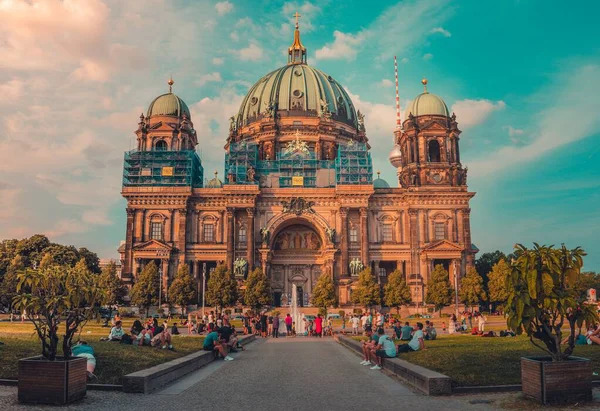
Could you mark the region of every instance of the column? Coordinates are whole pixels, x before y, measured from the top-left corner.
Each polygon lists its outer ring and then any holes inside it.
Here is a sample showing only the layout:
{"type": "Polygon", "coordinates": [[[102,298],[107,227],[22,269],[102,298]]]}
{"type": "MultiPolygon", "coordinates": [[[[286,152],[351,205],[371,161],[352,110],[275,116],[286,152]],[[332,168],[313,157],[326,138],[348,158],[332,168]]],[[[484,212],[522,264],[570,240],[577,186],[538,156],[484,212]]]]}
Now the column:
{"type": "Polygon", "coordinates": [[[179,261],[181,265],[185,262],[186,248],[186,243],[187,235],[186,236],[187,229],[186,231],[187,226],[186,222],[187,218],[187,209],[178,209],[178,223],[177,232],[179,255],[179,261]]]}
{"type": "Polygon", "coordinates": [[[254,267],[254,262],[255,250],[254,248],[255,244],[254,240],[255,212],[254,208],[247,208],[246,210],[248,215],[247,224],[247,254],[248,270],[252,270],[254,267]]]}
{"type": "Polygon", "coordinates": [[[222,243],[224,240],[224,234],[225,216],[225,212],[224,210],[220,210],[220,218],[218,222],[218,227],[217,231],[216,238],[217,243],[222,243]]]}
{"type": "Polygon", "coordinates": [[[474,266],[474,256],[471,252],[472,245],[471,243],[470,220],[470,214],[471,208],[467,208],[463,210],[463,224],[465,243],[465,248],[466,264],[468,268],[474,266]]]}
{"type": "Polygon", "coordinates": [[[404,212],[403,211],[399,211],[399,215],[396,222],[397,226],[397,233],[396,242],[400,243],[404,243],[404,237],[403,220],[403,216],[404,212]]]}
{"type": "Polygon", "coordinates": [[[368,225],[368,214],[366,208],[360,208],[360,214],[361,236],[361,259],[365,265],[369,265],[369,248],[368,225]]]}
{"type": "Polygon", "coordinates": [[[409,223],[410,235],[411,263],[409,274],[413,274],[418,273],[419,268],[418,264],[419,235],[418,237],[418,210],[414,209],[408,209],[410,224],[409,223]]]}
{"type": "Polygon", "coordinates": [[[138,209],[140,210],[136,210],[135,219],[135,227],[134,242],[138,242],[142,241],[142,237],[143,225],[144,222],[143,217],[144,210],[138,209]]]}
{"type": "Polygon", "coordinates": [[[140,263],[140,259],[138,258],[134,258],[133,261],[133,266],[132,273],[135,281],[136,277],[137,279],[138,268],[140,263]]]}
{"type": "Polygon", "coordinates": [[[131,208],[127,208],[126,211],[127,214],[125,248],[123,268],[123,274],[133,275],[132,269],[133,263],[132,259],[133,257],[132,252],[134,236],[135,210],[131,208]]]}
{"type": "Polygon", "coordinates": [[[235,219],[235,209],[231,208],[227,208],[227,266],[229,270],[233,271],[234,249],[234,241],[235,219]]]}
{"type": "Polygon", "coordinates": [[[341,258],[342,272],[339,274],[344,276],[348,275],[349,266],[348,257],[348,242],[347,227],[348,225],[347,220],[348,208],[341,208],[340,211],[341,222],[340,237],[341,258]]]}
{"type": "Polygon", "coordinates": [[[464,232],[464,220],[462,210],[455,210],[456,219],[457,223],[457,231],[458,241],[461,245],[465,243],[464,232]]]}
{"type": "Polygon", "coordinates": [[[163,302],[168,300],[168,294],[167,296],[168,291],[169,269],[169,260],[165,258],[161,261],[162,265],[162,285],[163,289],[162,292],[163,298],[163,302]]]}
{"type": "Polygon", "coordinates": [[[418,223],[418,228],[419,226],[418,233],[418,242],[422,247],[426,241],[425,232],[426,234],[425,227],[425,214],[424,210],[420,210],[419,214],[418,223]]]}

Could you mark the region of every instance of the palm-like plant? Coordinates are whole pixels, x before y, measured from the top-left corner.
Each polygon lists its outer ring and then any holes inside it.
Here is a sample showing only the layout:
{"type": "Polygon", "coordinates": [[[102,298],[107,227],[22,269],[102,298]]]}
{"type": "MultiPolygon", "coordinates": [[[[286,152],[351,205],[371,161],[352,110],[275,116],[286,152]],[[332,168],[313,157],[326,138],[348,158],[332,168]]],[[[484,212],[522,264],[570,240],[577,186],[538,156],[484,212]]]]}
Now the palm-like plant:
{"type": "Polygon", "coordinates": [[[570,250],[563,244],[560,249],[553,246],[544,246],[534,243],[534,247],[529,249],[520,244],[515,245],[515,258],[512,262],[510,275],[506,278],[508,291],[507,310],[507,325],[518,334],[526,332],[532,344],[550,354],[554,361],[566,360],[573,352],[575,344],[575,330],[586,323],[599,321],[595,306],[586,304],[578,292],[577,285],[583,263],[583,258],[586,254],[580,247],[570,250]],[[569,327],[570,333],[566,346],[561,346],[564,326],[569,327]]]}

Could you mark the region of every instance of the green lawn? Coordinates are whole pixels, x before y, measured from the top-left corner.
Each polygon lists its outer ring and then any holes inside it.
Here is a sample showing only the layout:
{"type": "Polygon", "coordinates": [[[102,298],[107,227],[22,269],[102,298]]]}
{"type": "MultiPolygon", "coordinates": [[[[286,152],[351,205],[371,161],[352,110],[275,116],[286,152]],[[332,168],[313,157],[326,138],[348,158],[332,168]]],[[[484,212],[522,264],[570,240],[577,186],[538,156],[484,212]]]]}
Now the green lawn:
{"type": "MultiPolygon", "coordinates": [[[[86,340],[95,350],[97,361],[96,373],[98,380],[93,382],[112,384],[120,384],[122,376],[146,368],[201,350],[203,337],[193,336],[173,336],[174,351],[120,344],[112,342],[100,342],[99,338],[108,335],[109,329],[102,327],[98,324],[92,323],[84,328],[81,338],[86,340]]],[[[16,379],[18,371],[17,364],[18,359],[41,354],[41,346],[33,330],[33,326],[28,323],[10,323],[2,322],[0,326],[0,340],[5,344],[0,346],[0,378],[16,379]]],[[[128,331],[133,320],[124,320],[124,329],[128,331]]]]}
{"type": "MultiPolygon", "coordinates": [[[[504,337],[486,338],[468,335],[446,335],[440,335],[436,341],[425,341],[426,350],[404,354],[400,354],[400,358],[447,375],[452,378],[454,386],[463,386],[520,384],[520,357],[532,355],[543,355],[543,352],[532,345],[527,337],[523,336],[514,338],[504,337]]],[[[600,373],[600,346],[576,346],[575,355],[592,359],[592,370],[600,373]]]]}

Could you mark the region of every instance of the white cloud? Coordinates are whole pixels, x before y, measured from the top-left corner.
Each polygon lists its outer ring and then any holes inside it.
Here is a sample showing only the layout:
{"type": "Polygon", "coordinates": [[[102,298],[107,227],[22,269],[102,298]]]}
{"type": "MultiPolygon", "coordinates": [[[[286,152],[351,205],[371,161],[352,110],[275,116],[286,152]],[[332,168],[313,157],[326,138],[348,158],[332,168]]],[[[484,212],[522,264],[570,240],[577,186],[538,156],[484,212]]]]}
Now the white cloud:
{"type": "Polygon", "coordinates": [[[354,60],[358,52],[358,47],[367,37],[366,33],[357,33],[356,35],[348,34],[336,30],[334,33],[334,42],[328,44],[316,51],[315,55],[317,59],[337,59],[354,60]]]}
{"type": "Polygon", "coordinates": [[[238,36],[237,32],[233,31],[230,34],[230,39],[236,42],[239,41],[239,34],[238,36]]]}
{"type": "Polygon", "coordinates": [[[221,82],[222,80],[221,74],[218,72],[211,72],[213,73],[208,73],[203,75],[197,80],[193,83],[202,86],[208,82],[221,82]]]}
{"type": "Polygon", "coordinates": [[[262,59],[263,55],[263,49],[255,43],[251,43],[249,46],[233,52],[240,60],[245,61],[258,61],[262,59]]]}
{"type": "Polygon", "coordinates": [[[409,62],[409,58],[408,57],[404,57],[399,61],[403,64],[405,64],[409,62]]]}
{"type": "Polygon", "coordinates": [[[524,134],[524,130],[522,129],[515,128],[509,125],[510,126],[504,126],[503,129],[506,129],[508,132],[510,140],[514,143],[517,144],[521,143],[521,139],[517,137],[520,136],[524,134]]]}
{"type": "Polygon", "coordinates": [[[382,79],[381,81],[376,84],[381,87],[388,88],[394,86],[394,82],[388,79],[382,79]]]}
{"type": "Polygon", "coordinates": [[[222,16],[233,11],[234,7],[234,6],[231,2],[227,1],[222,1],[215,4],[215,10],[216,8],[218,14],[222,16]]]}
{"type": "Polygon", "coordinates": [[[15,99],[19,99],[22,95],[24,87],[24,81],[17,79],[13,79],[4,83],[0,83],[0,96],[2,96],[2,99],[0,99],[0,105],[4,104],[13,104],[15,99]]]}
{"type": "Polygon", "coordinates": [[[81,61],[81,66],[74,71],[73,74],[76,78],[83,80],[89,80],[99,82],[106,82],[109,78],[109,69],[105,66],[101,65],[99,62],[87,59],[81,61]]]}
{"type": "Polygon", "coordinates": [[[429,53],[427,53],[423,55],[423,60],[427,61],[432,59],[433,58],[433,54],[429,53]]]}
{"type": "Polygon", "coordinates": [[[301,3],[297,2],[286,2],[282,8],[282,13],[288,21],[284,26],[288,30],[294,27],[295,21],[294,13],[298,12],[301,16],[299,20],[300,28],[302,32],[311,32],[315,27],[313,21],[320,12],[322,10],[317,6],[308,2],[301,3]]]}
{"type": "Polygon", "coordinates": [[[215,57],[210,61],[215,65],[222,65],[224,63],[224,59],[223,58],[215,57]]]}
{"type": "Polygon", "coordinates": [[[600,118],[597,114],[597,97],[600,93],[600,83],[596,81],[600,76],[600,65],[580,65],[568,70],[557,76],[552,86],[542,91],[531,99],[536,104],[548,104],[537,114],[535,123],[530,128],[538,131],[530,136],[530,143],[519,146],[511,145],[502,147],[470,164],[470,168],[475,170],[472,175],[485,176],[505,169],[509,169],[516,164],[533,161],[560,147],[570,144],[596,133],[600,128],[600,118]]]}
{"type": "Polygon", "coordinates": [[[502,101],[495,102],[484,99],[476,100],[466,99],[455,102],[451,107],[450,111],[456,114],[459,127],[463,130],[485,122],[492,113],[496,111],[503,110],[507,105],[502,101]]]}
{"type": "Polygon", "coordinates": [[[451,33],[447,30],[441,27],[436,27],[431,30],[431,33],[439,33],[446,37],[451,37],[451,33]]]}

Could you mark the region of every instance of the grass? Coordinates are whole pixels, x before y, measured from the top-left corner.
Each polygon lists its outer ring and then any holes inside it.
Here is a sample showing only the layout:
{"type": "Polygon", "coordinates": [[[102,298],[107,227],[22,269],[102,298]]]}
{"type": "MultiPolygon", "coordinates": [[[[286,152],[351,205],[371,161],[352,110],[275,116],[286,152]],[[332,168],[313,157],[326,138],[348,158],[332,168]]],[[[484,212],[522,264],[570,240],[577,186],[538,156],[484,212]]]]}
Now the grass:
{"type": "MultiPolygon", "coordinates": [[[[120,384],[122,376],[201,350],[203,337],[191,336],[173,336],[174,351],[120,344],[112,342],[100,342],[99,338],[108,335],[109,328],[104,328],[99,324],[91,323],[83,329],[82,337],[94,348],[97,361],[96,373],[99,379],[95,382],[107,384],[120,384]]],[[[18,372],[18,359],[39,355],[41,351],[41,346],[31,324],[27,323],[0,323],[0,340],[5,344],[0,346],[0,378],[7,379],[16,379],[18,372]]],[[[128,331],[133,320],[128,318],[124,322],[124,329],[128,331]]]]}
{"type": "MultiPolygon", "coordinates": [[[[485,338],[476,336],[455,334],[438,334],[438,339],[434,341],[425,341],[426,350],[422,351],[400,354],[399,358],[449,376],[455,386],[471,386],[521,384],[520,367],[520,357],[525,356],[544,356],[544,352],[533,346],[526,336],[485,338]]],[[[575,346],[574,355],[590,359],[593,371],[600,373],[600,347],[593,345],[575,346]]],[[[357,339],[364,339],[364,337],[353,337],[357,339]]]]}

